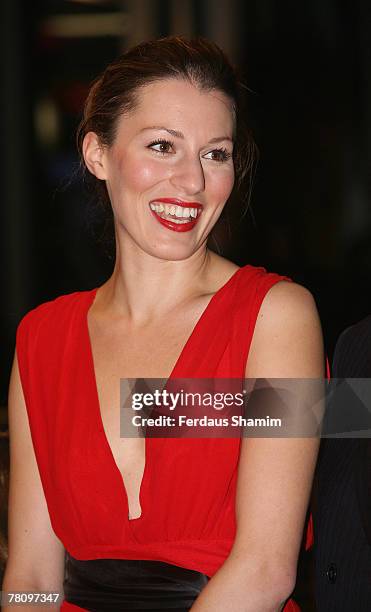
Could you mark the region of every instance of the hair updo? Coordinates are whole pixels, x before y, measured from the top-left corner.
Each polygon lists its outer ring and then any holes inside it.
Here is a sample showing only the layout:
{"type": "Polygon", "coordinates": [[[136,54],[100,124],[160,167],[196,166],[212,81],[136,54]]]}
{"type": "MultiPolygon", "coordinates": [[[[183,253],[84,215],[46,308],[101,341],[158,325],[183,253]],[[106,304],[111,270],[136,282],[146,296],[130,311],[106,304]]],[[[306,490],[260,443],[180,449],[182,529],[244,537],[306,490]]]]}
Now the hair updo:
{"type": "MultiPolygon", "coordinates": [[[[215,43],[203,38],[187,39],[183,37],[172,36],[151,41],[144,42],[130,49],[108,65],[104,72],[93,83],[84,106],[83,116],[77,131],[77,146],[85,176],[89,185],[96,194],[98,207],[104,214],[105,225],[102,238],[105,242],[109,237],[113,242],[113,215],[105,182],[86,171],[82,150],[83,141],[86,134],[91,131],[96,133],[102,145],[109,147],[114,143],[119,117],[135,109],[139,99],[140,89],[151,83],[164,79],[174,78],[187,80],[204,92],[215,90],[222,92],[231,100],[234,119],[234,147],[233,156],[236,188],[241,188],[245,178],[251,175],[256,156],[256,147],[254,141],[241,116],[242,92],[246,87],[239,82],[236,72],[223,51],[215,43]]],[[[245,194],[249,196],[250,190],[247,186],[245,194]]]]}

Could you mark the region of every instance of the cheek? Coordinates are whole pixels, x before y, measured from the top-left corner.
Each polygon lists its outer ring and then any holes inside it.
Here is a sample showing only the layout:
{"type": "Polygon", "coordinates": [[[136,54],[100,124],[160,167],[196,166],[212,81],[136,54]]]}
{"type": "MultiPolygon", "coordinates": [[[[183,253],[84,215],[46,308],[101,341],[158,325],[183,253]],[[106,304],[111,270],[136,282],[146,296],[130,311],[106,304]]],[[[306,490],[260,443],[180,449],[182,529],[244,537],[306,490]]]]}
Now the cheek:
{"type": "Polygon", "coordinates": [[[216,176],[211,177],[210,186],[210,193],[215,200],[219,203],[223,203],[224,204],[230,195],[234,185],[234,170],[223,172],[216,176]]]}
{"type": "Polygon", "coordinates": [[[139,196],[143,192],[145,192],[153,187],[157,183],[165,178],[164,168],[155,161],[147,160],[143,163],[143,158],[137,159],[129,156],[125,159],[120,160],[120,167],[119,174],[121,178],[120,182],[123,188],[128,192],[135,193],[139,196]]]}

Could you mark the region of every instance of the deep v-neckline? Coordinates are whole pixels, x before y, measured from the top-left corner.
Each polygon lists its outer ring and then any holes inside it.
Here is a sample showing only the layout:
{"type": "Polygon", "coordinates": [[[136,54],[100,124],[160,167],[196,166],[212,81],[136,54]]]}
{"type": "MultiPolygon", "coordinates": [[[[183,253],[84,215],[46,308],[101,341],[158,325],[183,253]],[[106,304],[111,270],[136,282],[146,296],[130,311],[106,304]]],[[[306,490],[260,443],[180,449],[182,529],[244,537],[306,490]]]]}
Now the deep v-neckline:
{"type": "MultiPolygon", "coordinates": [[[[86,292],[87,299],[83,312],[83,322],[84,342],[86,347],[88,375],[91,377],[94,400],[94,407],[97,417],[97,424],[101,433],[103,443],[112,466],[121,483],[121,489],[125,502],[127,514],[126,518],[129,524],[135,523],[143,520],[146,513],[143,509],[143,502],[142,495],[146,477],[148,472],[150,447],[149,442],[153,439],[145,436],[145,461],[143,473],[139,489],[139,498],[141,509],[141,515],[136,518],[129,519],[129,502],[124,477],[117,463],[107,436],[102,417],[94,361],[92,346],[88,322],[88,314],[94,302],[99,286],[91,290],[86,292]]],[[[167,380],[174,378],[174,374],[180,369],[187,353],[191,348],[192,343],[207,318],[221,296],[232,284],[236,279],[243,268],[238,268],[230,277],[212,296],[203,310],[192,329],[188,338],[183,346],[167,380]]]]}

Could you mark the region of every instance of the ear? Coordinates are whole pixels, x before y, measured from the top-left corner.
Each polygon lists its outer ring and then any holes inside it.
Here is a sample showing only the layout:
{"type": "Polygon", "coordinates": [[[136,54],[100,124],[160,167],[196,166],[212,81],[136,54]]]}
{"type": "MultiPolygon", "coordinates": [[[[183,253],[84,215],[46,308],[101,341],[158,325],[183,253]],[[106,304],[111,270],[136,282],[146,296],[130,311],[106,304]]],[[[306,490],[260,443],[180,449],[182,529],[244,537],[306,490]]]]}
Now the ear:
{"type": "Polygon", "coordinates": [[[84,137],[82,149],[85,163],[90,172],[99,179],[104,180],[107,178],[104,166],[104,148],[100,142],[96,133],[92,132],[88,132],[84,137]]]}

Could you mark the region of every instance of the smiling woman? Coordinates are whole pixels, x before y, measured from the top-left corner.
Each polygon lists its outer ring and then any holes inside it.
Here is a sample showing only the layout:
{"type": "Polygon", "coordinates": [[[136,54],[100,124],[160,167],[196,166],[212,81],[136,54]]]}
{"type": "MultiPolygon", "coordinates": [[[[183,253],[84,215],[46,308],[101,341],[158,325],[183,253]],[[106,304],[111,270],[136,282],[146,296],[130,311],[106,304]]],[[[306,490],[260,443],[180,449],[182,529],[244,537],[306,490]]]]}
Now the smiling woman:
{"type": "Polygon", "coordinates": [[[9,396],[11,455],[9,555],[3,591],[65,591],[62,609],[175,611],[251,612],[298,609],[288,599],[295,583],[296,566],[318,445],[317,439],[222,438],[120,437],[120,379],[234,379],[253,378],[323,377],[322,335],[316,309],[310,293],[283,277],[249,265],[240,267],[208,250],[207,241],[235,185],[251,170],[254,145],[241,124],[238,78],[224,54],[214,43],[201,39],[166,38],[138,45],[113,62],[92,86],[78,133],[78,147],[88,173],[114,223],[116,258],[112,276],[100,287],[59,297],[30,311],[19,324],[9,396]]]}
{"type": "Polygon", "coordinates": [[[116,122],[115,139],[110,146],[104,145],[92,126],[84,138],[82,148],[85,161],[90,172],[98,179],[105,182],[117,229],[118,248],[132,249],[134,244],[149,255],[174,261],[187,259],[200,249],[220,215],[234,185],[233,142],[234,121],[233,104],[226,94],[213,90],[202,90],[189,80],[177,78],[163,78],[140,88],[136,98],[136,106],[128,113],[121,114],[116,122]],[[125,241],[120,240],[121,227],[125,229],[125,241]],[[174,232],[183,234],[174,240],[174,232]]]}

